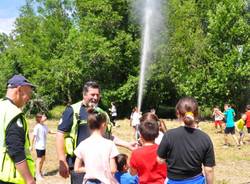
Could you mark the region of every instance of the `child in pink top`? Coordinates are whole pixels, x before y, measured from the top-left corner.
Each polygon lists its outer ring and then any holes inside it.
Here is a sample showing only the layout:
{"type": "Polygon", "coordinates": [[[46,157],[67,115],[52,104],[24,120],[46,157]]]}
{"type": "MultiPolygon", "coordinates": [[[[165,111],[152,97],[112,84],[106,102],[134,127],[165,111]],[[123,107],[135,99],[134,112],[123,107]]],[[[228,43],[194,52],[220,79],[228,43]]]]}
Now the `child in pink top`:
{"type": "Polygon", "coordinates": [[[80,143],[77,147],[74,152],[76,156],[76,159],[74,167],[75,172],[86,172],[84,177],[83,184],[93,183],[108,184],[119,184],[114,177],[114,173],[116,172],[116,168],[115,157],[119,154],[117,149],[114,143],[110,140],[103,138],[104,133],[106,128],[106,115],[102,113],[96,113],[92,111],[89,113],[87,121],[92,132],[91,136],[80,143]]]}
{"type": "Polygon", "coordinates": [[[133,151],[131,155],[130,164],[130,171],[131,175],[135,175],[138,174],[139,178],[139,183],[142,184],[163,184],[166,178],[167,174],[167,168],[166,163],[159,164],[156,159],[157,157],[157,152],[158,146],[155,142],[155,138],[158,136],[159,132],[158,118],[155,114],[151,113],[145,113],[140,120],[139,130],[142,147],[139,148],[133,151]]]}

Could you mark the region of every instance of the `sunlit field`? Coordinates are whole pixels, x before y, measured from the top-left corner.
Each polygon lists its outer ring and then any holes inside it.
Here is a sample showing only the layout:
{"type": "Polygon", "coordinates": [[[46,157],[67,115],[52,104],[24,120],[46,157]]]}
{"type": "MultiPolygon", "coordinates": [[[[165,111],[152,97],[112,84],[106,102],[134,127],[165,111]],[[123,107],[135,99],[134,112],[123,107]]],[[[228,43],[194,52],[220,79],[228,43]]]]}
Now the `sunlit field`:
{"type": "MultiPolygon", "coordinates": [[[[239,150],[235,145],[232,137],[229,137],[231,146],[227,148],[223,148],[223,134],[217,134],[214,128],[213,123],[207,122],[200,122],[200,128],[209,134],[213,142],[215,149],[216,160],[215,175],[215,184],[245,184],[250,183],[250,135],[245,140],[246,144],[241,147],[239,150]]],[[[61,178],[58,174],[58,162],[56,153],[55,140],[55,135],[48,135],[47,146],[46,159],[44,167],[45,174],[45,180],[37,183],[54,184],[64,184],[69,183],[69,179],[65,179],[61,178]]],[[[130,141],[134,141],[133,136],[133,129],[129,125],[129,119],[118,120],[119,127],[113,128],[113,134],[124,140],[130,141]]],[[[50,129],[56,131],[58,120],[48,120],[46,123],[50,129]]],[[[172,121],[164,120],[169,130],[180,125],[178,121],[172,121]]],[[[30,119],[30,129],[32,132],[34,125],[34,119],[30,119]]],[[[128,154],[131,152],[123,148],[119,148],[120,152],[128,154]]],[[[34,159],[35,157],[35,151],[33,151],[34,159]]]]}

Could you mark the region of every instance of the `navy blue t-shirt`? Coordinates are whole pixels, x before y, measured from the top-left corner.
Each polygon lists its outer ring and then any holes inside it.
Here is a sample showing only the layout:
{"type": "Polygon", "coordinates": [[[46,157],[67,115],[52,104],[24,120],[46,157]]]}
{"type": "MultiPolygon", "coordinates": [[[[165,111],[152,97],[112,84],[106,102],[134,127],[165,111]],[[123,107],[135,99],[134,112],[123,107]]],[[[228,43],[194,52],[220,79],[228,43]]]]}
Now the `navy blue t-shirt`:
{"type": "Polygon", "coordinates": [[[84,140],[90,136],[90,130],[87,123],[87,117],[88,115],[86,111],[86,108],[83,104],[80,109],[80,112],[73,112],[73,108],[70,106],[67,107],[64,112],[63,112],[61,121],[58,126],[58,131],[65,133],[69,133],[73,124],[73,116],[75,115],[79,115],[78,119],[81,121],[86,121],[86,123],[80,123],[78,127],[77,144],[78,146],[80,142],[84,140]]]}

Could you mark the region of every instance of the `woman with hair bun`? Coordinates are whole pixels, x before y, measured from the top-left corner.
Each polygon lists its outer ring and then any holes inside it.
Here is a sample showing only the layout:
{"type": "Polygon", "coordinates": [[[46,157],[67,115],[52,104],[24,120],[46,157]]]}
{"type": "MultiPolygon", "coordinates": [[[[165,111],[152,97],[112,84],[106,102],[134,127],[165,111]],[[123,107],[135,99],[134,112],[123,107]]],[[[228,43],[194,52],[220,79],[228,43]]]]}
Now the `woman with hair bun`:
{"type": "Polygon", "coordinates": [[[180,99],[176,106],[176,114],[180,121],[184,122],[184,126],[169,130],[165,133],[163,138],[159,146],[157,153],[159,162],[166,162],[168,166],[168,180],[167,184],[213,184],[213,168],[215,164],[214,148],[211,140],[207,134],[196,128],[196,123],[198,115],[198,103],[194,98],[190,97],[186,97],[181,99],[180,99]],[[202,172],[202,167],[204,167],[205,178],[202,172]]]}

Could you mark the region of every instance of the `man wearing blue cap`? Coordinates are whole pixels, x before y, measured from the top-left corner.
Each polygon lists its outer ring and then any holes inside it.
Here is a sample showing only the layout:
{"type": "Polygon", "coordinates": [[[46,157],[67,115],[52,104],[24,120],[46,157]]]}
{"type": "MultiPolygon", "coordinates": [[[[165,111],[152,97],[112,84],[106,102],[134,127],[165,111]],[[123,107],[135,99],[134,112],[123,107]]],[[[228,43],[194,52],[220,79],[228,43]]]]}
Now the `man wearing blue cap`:
{"type": "Polygon", "coordinates": [[[29,135],[28,126],[23,113],[22,112],[22,107],[24,107],[30,99],[32,94],[32,91],[35,86],[28,81],[24,76],[20,75],[15,75],[10,79],[8,80],[7,87],[7,92],[4,98],[0,100],[0,167],[2,168],[0,171],[0,183],[35,184],[34,174],[35,167],[29,151],[30,142],[29,141],[29,135]]]}

